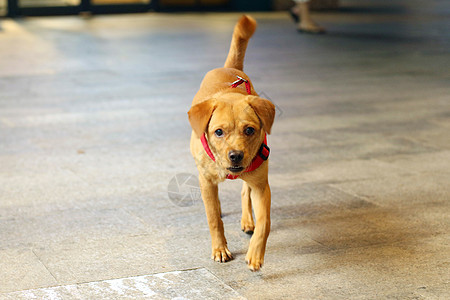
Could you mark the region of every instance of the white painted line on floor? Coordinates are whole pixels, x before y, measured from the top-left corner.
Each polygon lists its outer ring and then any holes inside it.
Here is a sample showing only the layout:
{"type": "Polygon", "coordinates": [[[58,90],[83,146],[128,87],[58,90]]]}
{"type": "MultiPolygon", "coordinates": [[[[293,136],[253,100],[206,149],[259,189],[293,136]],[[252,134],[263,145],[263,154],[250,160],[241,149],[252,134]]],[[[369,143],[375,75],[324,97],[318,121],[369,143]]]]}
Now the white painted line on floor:
{"type": "Polygon", "coordinates": [[[49,287],[0,294],[0,299],[4,300],[15,299],[39,299],[54,300],[77,299],[188,299],[246,299],[238,294],[238,293],[207,270],[203,268],[190,270],[170,272],[150,275],[107,280],[85,283],[67,285],[63,286],[49,287]]]}

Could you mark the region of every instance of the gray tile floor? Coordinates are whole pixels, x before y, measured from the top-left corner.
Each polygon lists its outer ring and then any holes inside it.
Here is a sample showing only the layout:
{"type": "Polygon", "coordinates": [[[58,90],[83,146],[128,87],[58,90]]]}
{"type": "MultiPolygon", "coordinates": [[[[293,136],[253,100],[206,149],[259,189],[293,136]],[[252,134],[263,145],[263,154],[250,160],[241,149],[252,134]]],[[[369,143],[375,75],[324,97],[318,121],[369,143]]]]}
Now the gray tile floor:
{"type": "Polygon", "coordinates": [[[188,150],[190,131],[186,112],[205,72],[224,63],[233,25],[240,14],[153,14],[102,16],[85,19],[78,17],[44,17],[1,21],[0,42],[0,298],[98,299],[103,298],[203,298],[296,299],[450,299],[450,42],[449,3],[434,0],[423,6],[419,1],[355,2],[362,9],[352,9],[345,0],[343,11],[317,14],[316,19],[330,31],[324,36],[299,35],[285,13],[254,13],[260,25],[249,47],[245,68],[258,90],[278,105],[277,119],[268,143],[271,147],[272,227],[264,266],[260,273],[248,272],[244,260],[250,237],[240,231],[240,181],[224,182],[221,195],[227,238],[235,259],[223,265],[211,261],[207,224],[195,184],[196,168],[188,150]]]}

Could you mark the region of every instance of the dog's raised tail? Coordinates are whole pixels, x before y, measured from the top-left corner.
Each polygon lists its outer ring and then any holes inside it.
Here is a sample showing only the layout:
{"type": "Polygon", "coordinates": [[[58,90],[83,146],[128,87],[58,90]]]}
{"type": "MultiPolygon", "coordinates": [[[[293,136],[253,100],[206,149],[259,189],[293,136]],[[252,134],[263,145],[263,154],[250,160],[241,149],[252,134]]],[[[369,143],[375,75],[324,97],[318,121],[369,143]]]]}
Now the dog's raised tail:
{"type": "Polygon", "coordinates": [[[226,68],[235,68],[243,71],[244,60],[245,54],[249,40],[255,31],[257,26],[257,22],[251,17],[247,15],[245,15],[240,18],[235,27],[231,43],[229,52],[224,66],[226,68]]]}

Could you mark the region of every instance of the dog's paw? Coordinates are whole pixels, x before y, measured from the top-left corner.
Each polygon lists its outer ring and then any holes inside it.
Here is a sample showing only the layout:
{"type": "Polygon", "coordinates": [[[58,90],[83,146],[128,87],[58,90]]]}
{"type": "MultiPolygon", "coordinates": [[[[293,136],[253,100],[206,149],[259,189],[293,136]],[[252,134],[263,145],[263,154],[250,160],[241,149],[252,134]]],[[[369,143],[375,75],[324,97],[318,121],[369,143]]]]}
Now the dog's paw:
{"type": "Polygon", "coordinates": [[[247,218],[244,214],[241,219],[241,230],[248,234],[252,234],[254,231],[255,227],[254,222],[251,216],[247,216],[247,218]]]}
{"type": "Polygon", "coordinates": [[[252,223],[250,223],[244,222],[242,220],[241,225],[241,230],[246,233],[249,234],[253,234],[255,227],[256,226],[252,223]]]}
{"type": "Polygon", "coordinates": [[[216,248],[212,250],[212,254],[211,257],[214,261],[223,263],[229,261],[233,259],[231,252],[229,251],[227,247],[224,247],[220,248],[216,248]]]}
{"type": "Polygon", "coordinates": [[[247,264],[249,269],[254,272],[255,271],[259,271],[262,266],[264,262],[264,258],[259,254],[254,251],[251,251],[251,249],[248,250],[245,260],[247,264]]]}

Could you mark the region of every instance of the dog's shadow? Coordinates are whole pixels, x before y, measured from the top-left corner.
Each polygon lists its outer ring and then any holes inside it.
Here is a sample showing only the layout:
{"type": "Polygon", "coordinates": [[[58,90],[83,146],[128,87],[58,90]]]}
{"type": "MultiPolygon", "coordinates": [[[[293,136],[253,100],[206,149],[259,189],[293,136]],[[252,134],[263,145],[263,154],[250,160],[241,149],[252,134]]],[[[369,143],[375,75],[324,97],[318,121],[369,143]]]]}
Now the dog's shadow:
{"type": "Polygon", "coordinates": [[[264,276],[265,280],[278,280],[282,278],[304,274],[317,274],[331,270],[359,268],[366,264],[369,269],[374,263],[387,266],[394,265],[399,268],[406,268],[399,273],[408,273],[409,266],[418,260],[420,254],[414,251],[418,240],[430,234],[427,230],[399,209],[382,207],[369,204],[363,207],[333,211],[336,207],[332,205],[322,205],[321,209],[312,211],[305,208],[305,215],[284,220],[276,217],[299,210],[299,206],[286,206],[273,209],[274,219],[266,257],[269,262],[273,258],[272,272],[264,276]],[[278,268],[280,263],[283,268],[278,268]]]}
{"type": "MultiPolygon", "coordinates": [[[[401,274],[408,273],[408,265],[414,264],[421,256],[415,250],[418,242],[430,235],[430,230],[414,217],[415,207],[381,206],[337,190],[328,185],[318,184],[304,184],[300,187],[272,188],[271,231],[266,249],[265,264],[261,273],[263,280],[276,282],[281,279],[325,273],[338,269],[348,270],[364,266],[368,269],[374,268],[370,262],[389,268],[389,265],[395,265],[401,274]]],[[[236,202],[237,190],[225,195],[224,199],[223,220],[227,226],[226,235],[235,260],[240,261],[245,257],[251,236],[240,230],[240,203],[236,202]]],[[[379,203],[390,203],[391,201],[381,199],[379,203]]]]}

